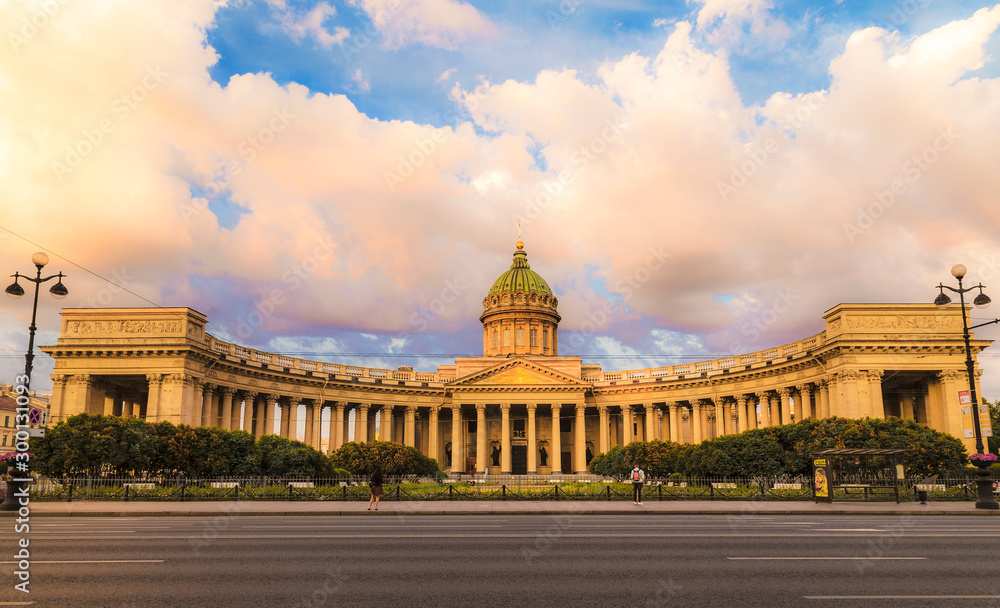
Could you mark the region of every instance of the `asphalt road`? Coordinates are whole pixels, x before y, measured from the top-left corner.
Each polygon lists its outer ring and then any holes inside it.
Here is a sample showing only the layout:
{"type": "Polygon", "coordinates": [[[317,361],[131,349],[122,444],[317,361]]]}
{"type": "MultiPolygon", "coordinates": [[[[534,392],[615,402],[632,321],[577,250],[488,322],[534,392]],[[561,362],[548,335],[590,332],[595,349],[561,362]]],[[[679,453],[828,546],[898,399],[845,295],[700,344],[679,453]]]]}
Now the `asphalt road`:
{"type": "Polygon", "coordinates": [[[48,517],[31,521],[30,595],[14,590],[13,557],[19,537],[9,519],[0,532],[1,605],[137,608],[157,607],[336,606],[646,606],[987,607],[1000,608],[1000,577],[997,572],[1000,519],[970,516],[823,516],[737,515],[591,516],[567,512],[557,515],[493,516],[426,516],[410,514],[377,517],[255,516],[66,518],[48,517]]]}

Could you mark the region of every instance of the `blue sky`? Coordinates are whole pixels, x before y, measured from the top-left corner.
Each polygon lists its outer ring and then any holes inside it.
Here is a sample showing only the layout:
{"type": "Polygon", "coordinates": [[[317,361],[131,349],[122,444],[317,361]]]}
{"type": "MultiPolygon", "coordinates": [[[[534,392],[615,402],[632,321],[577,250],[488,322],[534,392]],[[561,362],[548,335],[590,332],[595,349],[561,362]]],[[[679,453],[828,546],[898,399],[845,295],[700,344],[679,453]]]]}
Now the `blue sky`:
{"type": "MultiPolygon", "coordinates": [[[[448,0],[251,1],[95,0],[61,5],[36,32],[23,26],[43,8],[38,2],[6,3],[0,13],[12,52],[0,57],[0,79],[7,111],[0,118],[0,160],[8,197],[0,205],[0,252],[14,272],[43,247],[67,274],[71,297],[60,303],[41,298],[39,344],[55,342],[59,306],[190,306],[208,315],[210,333],[251,347],[355,364],[433,370],[453,355],[480,352],[482,298],[495,278],[509,267],[519,220],[530,261],[557,293],[567,351],[618,370],[760,350],[812,336],[823,329],[822,313],[840,302],[926,302],[957,260],[984,283],[999,276],[996,145],[1000,138],[1000,5],[969,1],[801,2],[726,0],[525,3],[448,0]],[[904,188],[881,203],[897,179],[904,188]]],[[[0,309],[0,364],[9,377],[21,365],[28,313],[19,306],[0,309]]],[[[1000,358],[982,357],[988,394],[1000,399],[1000,358]]],[[[38,358],[42,389],[48,383],[45,358],[38,358]]]]}

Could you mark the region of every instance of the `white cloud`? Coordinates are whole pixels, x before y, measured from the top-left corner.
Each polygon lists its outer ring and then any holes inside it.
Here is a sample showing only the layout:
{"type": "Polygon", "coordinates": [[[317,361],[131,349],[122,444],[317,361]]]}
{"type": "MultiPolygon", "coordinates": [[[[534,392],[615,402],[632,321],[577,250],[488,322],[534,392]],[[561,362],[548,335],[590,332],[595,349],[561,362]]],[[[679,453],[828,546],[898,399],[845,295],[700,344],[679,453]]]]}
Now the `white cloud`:
{"type": "Polygon", "coordinates": [[[743,28],[747,26],[755,42],[767,44],[782,41],[790,35],[790,29],[785,22],[772,16],[770,12],[773,7],[772,0],[693,0],[702,6],[697,15],[697,25],[709,41],[717,44],[732,45],[743,39],[743,28]]]}
{"type": "Polygon", "coordinates": [[[371,88],[370,84],[364,77],[361,69],[357,68],[352,75],[352,79],[357,85],[360,92],[364,93],[369,92],[371,88]]]}
{"type": "Polygon", "coordinates": [[[414,44],[419,44],[447,49],[455,49],[461,44],[471,39],[490,37],[496,34],[496,27],[472,5],[454,0],[347,0],[354,6],[361,7],[384,36],[385,45],[389,48],[401,48],[414,44]]]}
{"type": "Polygon", "coordinates": [[[329,2],[319,2],[307,13],[303,15],[288,8],[284,0],[268,0],[268,4],[276,11],[276,17],[283,29],[298,41],[309,38],[313,39],[323,47],[328,49],[341,44],[351,34],[348,28],[337,26],[331,31],[323,24],[329,19],[337,15],[336,9],[329,2]]]}

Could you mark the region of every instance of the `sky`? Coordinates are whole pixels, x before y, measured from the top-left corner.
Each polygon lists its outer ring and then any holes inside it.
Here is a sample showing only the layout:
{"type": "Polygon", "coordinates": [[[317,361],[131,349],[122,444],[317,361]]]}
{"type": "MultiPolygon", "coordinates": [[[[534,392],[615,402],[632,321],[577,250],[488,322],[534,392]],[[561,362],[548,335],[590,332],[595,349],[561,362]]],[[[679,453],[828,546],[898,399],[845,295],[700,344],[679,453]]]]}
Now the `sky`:
{"type": "MultiPolygon", "coordinates": [[[[812,336],[824,330],[823,313],[841,302],[931,302],[957,262],[1000,299],[1000,172],[995,170],[1000,139],[1000,5],[954,0],[787,2],[768,0],[465,2],[458,0],[357,0],[306,2],[287,0],[0,0],[0,257],[5,272],[33,273],[32,252],[48,251],[51,273],[64,272],[68,298],[40,295],[36,344],[55,344],[61,307],[187,306],[208,315],[210,334],[245,346],[304,358],[393,369],[405,364],[423,372],[482,351],[481,302],[495,278],[508,269],[519,233],[533,269],[545,278],[559,299],[561,352],[615,370],[667,365],[752,352],[812,336]]],[[[24,298],[0,306],[0,374],[10,382],[23,367],[32,303],[24,298]]],[[[980,356],[984,397],[1000,400],[1000,356],[989,349],[980,356]]],[[[32,387],[49,390],[52,360],[38,355],[32,387]]],[[[996,324],[976,330],[979,338],[1000,339],[996,324]]],[[[976,323],[994,319],[996,308],[975,312],[976,323]]]]}

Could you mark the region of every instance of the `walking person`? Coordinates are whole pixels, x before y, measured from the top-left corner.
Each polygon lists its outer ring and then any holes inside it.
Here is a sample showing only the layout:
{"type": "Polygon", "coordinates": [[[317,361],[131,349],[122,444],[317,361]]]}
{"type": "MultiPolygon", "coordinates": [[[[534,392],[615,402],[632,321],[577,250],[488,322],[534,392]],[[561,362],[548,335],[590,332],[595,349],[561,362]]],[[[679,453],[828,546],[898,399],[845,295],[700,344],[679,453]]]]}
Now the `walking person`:
{"type": "Polygon", "coordinates": [[[642,489],[645,479],[645,473],[637,463],[629,474],[629,479],[632,481],[634,504],[638,505],[642,505],[642,489]]]}
{"type": "Polygon", "coordinates": [[[376,510],[378,510],[378,506],[382,493],[384,480],[381,467],[376,467],[371,476],[369,485],[371,494],[368,509],[371,510],[373,502],[376,510]]]}

